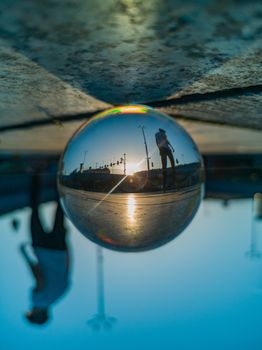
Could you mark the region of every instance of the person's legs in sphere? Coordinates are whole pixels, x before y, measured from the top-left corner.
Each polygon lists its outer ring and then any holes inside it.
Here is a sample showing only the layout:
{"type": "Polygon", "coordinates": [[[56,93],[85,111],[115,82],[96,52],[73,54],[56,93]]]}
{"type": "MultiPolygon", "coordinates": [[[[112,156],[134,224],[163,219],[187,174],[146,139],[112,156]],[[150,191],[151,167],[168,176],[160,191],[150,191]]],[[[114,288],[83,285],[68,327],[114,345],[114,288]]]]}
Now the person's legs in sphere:
{"type": "Polygon", "coordinates": [[[163,179],[162,184],[163,182],[163,187],[165,190],[166,186],[167,172],[167,170],[166,172],[167,162],[167,155],[165,149],[161,149],[160,152],[162,167],[162,171],[163,179]]]}
{"type": "Polygon", "coordinates": [[[173,184],[175,181],[175,163],[172,151],[169,149],[167,153],[167,158],[168,156],[171,166],[172,170],[172,174],[173,184]]]}

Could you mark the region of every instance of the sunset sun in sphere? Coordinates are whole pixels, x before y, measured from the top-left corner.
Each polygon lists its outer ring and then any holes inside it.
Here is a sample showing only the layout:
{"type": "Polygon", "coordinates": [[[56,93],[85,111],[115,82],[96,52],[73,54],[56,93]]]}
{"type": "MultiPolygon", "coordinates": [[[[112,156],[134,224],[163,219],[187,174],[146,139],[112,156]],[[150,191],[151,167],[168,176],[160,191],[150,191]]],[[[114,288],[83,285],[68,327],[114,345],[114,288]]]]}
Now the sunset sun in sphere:
{"type": "Polygon", "coordinates": [[[133,174],[137,172],[141,169],[139,169],[139,164],[135,163],[127,163],[126,166],[126,175],[131,175],[129,176],[135,175],[133,174]]]}

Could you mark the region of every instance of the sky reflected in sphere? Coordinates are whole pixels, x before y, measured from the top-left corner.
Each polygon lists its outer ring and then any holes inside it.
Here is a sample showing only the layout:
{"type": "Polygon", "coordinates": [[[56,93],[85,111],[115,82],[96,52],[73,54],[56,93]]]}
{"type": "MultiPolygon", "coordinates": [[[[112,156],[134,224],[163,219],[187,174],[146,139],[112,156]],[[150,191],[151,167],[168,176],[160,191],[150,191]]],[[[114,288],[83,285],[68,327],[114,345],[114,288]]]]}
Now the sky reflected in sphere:
{"type": "Polygon", "coordinates": [[[121,251],[141,251],[156,248],[173,239],[185,229],[195,215],[201,200],[203,177],[203,162],[195,144],[187,133],[170,117],[146,106],[131,105],[118,107],[99,114],[81,126],[69,142],[61,158],[58,176],[59,190],[62,204],[69,218],[82,234],[94,242],[108,248],[121,251]]]}

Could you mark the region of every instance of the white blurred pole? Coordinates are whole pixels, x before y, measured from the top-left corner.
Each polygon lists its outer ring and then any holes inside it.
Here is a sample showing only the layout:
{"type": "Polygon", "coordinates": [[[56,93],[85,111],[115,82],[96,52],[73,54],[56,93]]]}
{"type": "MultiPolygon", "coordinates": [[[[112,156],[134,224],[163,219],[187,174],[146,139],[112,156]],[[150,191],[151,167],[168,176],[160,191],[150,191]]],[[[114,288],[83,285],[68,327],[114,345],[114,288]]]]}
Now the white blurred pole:
{"type": "Polygon", "coordinates": [[[105,306],[104,287],[104,278],[103,253],[103,249],[99,246],[96,247],[97,271],[97,303],[98,305],[97,306],[98,314],[102,316],[103,315],[104,317],[105,313],[105,306]]]}
{"type": "Polygon", "coordinates": [[[257,235],[261,234],[262,236],[262,194],[260,193],[256,193],[253,198],[252,203],[251,227],[251,236],[250,249],[248,253],[248,256],[252,258],[260,258],[262,255],[260,251],[259,242],[259,236],[257,235]]]}

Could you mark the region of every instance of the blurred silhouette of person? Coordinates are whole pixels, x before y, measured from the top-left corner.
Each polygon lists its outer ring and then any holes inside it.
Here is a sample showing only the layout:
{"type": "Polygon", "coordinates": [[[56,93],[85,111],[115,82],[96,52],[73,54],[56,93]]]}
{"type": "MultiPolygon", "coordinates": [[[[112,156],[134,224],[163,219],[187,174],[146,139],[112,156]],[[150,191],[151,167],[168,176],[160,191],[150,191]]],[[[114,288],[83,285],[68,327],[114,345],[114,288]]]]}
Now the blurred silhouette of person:
{"type": "Polygon", "coordinates": [[[167,138],[166,131],[160,128],[159,127],[159,131],[155,134],[156,142],[157,145],[159,149],[161,160],[162,165],[163,181],[163,186],[164,190],[166,188],[167,176],[167,158],[169,158],[172,170],[172,174],[173,182],[175,181],[175,163],[173,155],[174,149],[167,138]]]}
{"type": "Polygon", "coordinates": [[[38,193],[39,195],[39,175],[34,174],[32,182],[31,197],[32,212],[31,217],[31,245],[37,262],[34,261],[27,250],[28,243],[22,244],[20,248],[23,256],[28,264],[35,279],[36,284],[31,296],[32,302],[32,307],[26,314],[26,319],[32,323],[41,325],[47,322],[50,317],[50,307],[64,294],[68,287],[69,283],[69,255],[66,240],[66,231],[64,223],[64,215],[61,207],[58,201],[53,228],[51,232],[45,232],[40,220],[38,208],[39,202],[38,193]]]}

